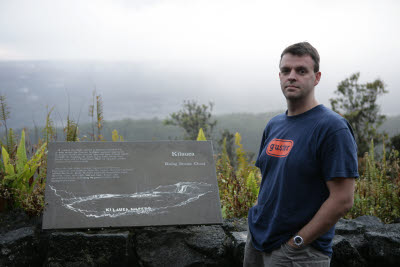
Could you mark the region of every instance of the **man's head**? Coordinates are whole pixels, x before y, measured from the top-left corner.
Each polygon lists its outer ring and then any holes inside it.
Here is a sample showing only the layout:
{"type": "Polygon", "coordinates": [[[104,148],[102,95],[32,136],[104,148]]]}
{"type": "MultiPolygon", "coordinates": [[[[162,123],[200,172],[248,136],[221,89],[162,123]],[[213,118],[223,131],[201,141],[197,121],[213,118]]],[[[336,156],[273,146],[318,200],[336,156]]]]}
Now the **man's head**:
{"type": "Polygon", "coordinates": [[[319,72],[319,69],[320,57],[318,52],[310,43],[306,42],[301,42],[289,46],[282,52],[280,62],[281,62],[284,55],[286,54],[290,54],[296,56],[302,56],[309,55],[312,59],[314,63],[314,73],[319,72]]]}
{"type": "Polygon", "coordinates": [[[319,82],[321,75],[319,71],[319,56],[317,50],[308,43],[304,42],[288,46],[282,53],[279,67],[280,71],[279,74],[282,92],[288,101],[295,102],[301,101],[303,103],[308,103],[315,102],[314,93],[314,88],[319,82]]]}

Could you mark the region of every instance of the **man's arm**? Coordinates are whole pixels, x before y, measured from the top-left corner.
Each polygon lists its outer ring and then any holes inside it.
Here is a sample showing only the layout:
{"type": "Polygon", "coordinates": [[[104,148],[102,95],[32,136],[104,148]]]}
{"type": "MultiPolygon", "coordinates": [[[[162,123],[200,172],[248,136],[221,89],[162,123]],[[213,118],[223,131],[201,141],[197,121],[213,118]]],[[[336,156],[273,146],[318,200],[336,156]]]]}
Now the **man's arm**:
{"type": "MultiPolygon", "coordinates": [[[[335,223],[351,209],[354,200],[355,178],[335,178],[326,182],[330,194],[326,201],[322,204],[320,208],[308,224],[307,224],[297,233],[304,239],[304,246],[312,242],[320,236],[327,232],[335,223]]],[[[293,242],[293,237],[288,242],[289,245],[296,247],[293,242]]]]}

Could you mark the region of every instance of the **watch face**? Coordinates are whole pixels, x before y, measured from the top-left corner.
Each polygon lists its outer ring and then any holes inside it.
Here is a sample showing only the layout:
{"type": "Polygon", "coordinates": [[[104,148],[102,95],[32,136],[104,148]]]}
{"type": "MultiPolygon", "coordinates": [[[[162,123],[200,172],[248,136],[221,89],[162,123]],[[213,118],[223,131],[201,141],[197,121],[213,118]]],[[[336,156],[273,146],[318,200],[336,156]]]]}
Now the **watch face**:
{"type": "Polygon", "coordinates": [[[303,242],[303,241],[302,237],[298,236],[297,235],[294,239],[294,243],[297,245],[301,245],[303,242]]]}

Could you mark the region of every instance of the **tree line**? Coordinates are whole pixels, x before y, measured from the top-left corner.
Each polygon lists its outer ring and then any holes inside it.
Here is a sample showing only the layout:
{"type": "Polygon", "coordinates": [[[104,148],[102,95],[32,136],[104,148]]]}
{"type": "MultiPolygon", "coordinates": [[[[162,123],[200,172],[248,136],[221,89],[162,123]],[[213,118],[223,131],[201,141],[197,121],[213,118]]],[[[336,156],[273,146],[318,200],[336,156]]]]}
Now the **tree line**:
{"type": "MultiPolygon", "coordinates": [[[[132,122],[132,129],[121,129],[116,122],[105,123],[103,115],[102,98],[94,92],[88,115],[91,117],[91,122],[84,127],[70,117],[68,112],[66,121],[62,128],[56,128],[52,119],[53,107],[48,110],[45,127],[40,130],[41,134],[36,143],[27,141],[24,129],[19,140],[14,130],[6,126],[10,116],[10,110],[5,97],[0,95],[0,121],[5,131],[4,137],[0,140],[1,150],[0,175],[0,209],[4,199],[11,201],[15,207],[24,209],[28,214],[35,215],[42,213],[44,205],[44,193],[47,163],[47,142],[63,139],[70,142],[83,141],[122,141],[132,139],[127,137],[132,132],[137,135],[140,131],[145,138],[166,139],[177,139],[196,140],[213,139],[215,148],[218,181],[223,213],[226,217],[246,215],[248,210],[256,199],[261,178],[259,171],[254,165],[254,157],[257,152],[262,132],[267,122],[275,113],[253,115],[245,114],[224,115],[219,117],[213,116],[213,103],[199,104],[193,100],[184,101],[180,110],[171,114],[165,119],[143,120],[141,128],[147,123],[146,129],[141,132],[137,122],[130,120],[122,120],[123,126],[132,122]],[[254,139],[251,151],[245,148],[246,139],[254,139]],[[226,127],[228,120],[236,121],[237,125],[234,129],[226,127]],[[259,130],[250,135],[247,128],[258,128],[259,130]],[[152,130],[153,135],[148,137],[148,129],[152,130]]],[[[387,223],[400,216],[400,160],[399,156],[400,144],[400,133],[389,139],[386,133],[378,130],[386,118],[380,111],[377,98],[387,92],[384,82],[380,79],[362,84],[359,80],[360,74],[356,73],[340,82],[335,93],[336,97],[330,99],[332,109],[347,119],[353,128],[358,148],[361,178],[357,180],[355,204],[348,216],[353,217],[366,214],[378,216],[387,223]],[[382,159],[376,159],[374,148],[380,142],[382,147],[382,159]]]]}

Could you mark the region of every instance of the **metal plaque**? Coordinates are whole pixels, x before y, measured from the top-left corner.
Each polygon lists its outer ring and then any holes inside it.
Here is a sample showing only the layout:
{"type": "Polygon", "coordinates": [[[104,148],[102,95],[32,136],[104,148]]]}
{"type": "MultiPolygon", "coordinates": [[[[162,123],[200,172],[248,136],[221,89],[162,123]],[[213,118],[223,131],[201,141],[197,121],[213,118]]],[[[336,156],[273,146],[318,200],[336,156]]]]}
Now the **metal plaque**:
{"type": "Polygon", "coordinates": [[[45,196],[46,207],[43,218],[42,229],[89,228],[118,227],[161,225],[210,224],[217,224],[222,223],[219,195],[211,141],[157,141],[155,142],[57,142],[49,143],[48,154],[47,178],[45,196]]]}

